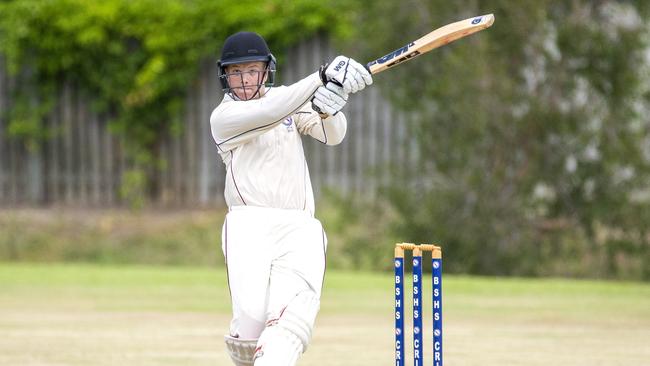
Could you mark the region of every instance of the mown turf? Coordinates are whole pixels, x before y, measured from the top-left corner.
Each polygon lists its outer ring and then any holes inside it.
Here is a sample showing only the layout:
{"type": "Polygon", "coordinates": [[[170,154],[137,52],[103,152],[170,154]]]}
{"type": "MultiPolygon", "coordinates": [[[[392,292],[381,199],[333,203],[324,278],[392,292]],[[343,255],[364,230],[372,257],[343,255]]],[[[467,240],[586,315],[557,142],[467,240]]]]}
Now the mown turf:
{"type": "MultiPolygon", "coordinates": [[[[220,336],[227,331],[230,307],[226,278],[222,268],[22,264],[0,263],[0,365],[230,365],[220,336]]],[[[480,278],[445,275],[443,282],[445,345],[445,362],[452,365],[645,365],[650,358],[650,284],[617,282],[545,279],[480,278]]],[[[299,365],[390,365],[393,354],[392,275],[384,274],[328,271],[322,304],[312,345],[299,365]]],[[[425,326],[429,326],[430,311],[425,311],[425,326]]],[[[425,364],[430,364],[430,349],[425,354],[425,364]]],[[[425,290],[430,290],[430,281],[425,281],[425,290]]],[[[425,334],[425,339],[430,345],[430,334],[425,334]]],[[[426,296],[425,310],[431,305],[426,296]]]]}

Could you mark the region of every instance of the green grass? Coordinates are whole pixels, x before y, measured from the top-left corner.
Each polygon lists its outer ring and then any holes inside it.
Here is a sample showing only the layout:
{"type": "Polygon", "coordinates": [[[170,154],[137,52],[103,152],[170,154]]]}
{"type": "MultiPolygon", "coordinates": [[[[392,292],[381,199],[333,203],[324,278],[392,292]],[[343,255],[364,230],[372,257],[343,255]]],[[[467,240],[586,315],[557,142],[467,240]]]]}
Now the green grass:
{"type": "MultiPolygon", "coordinates": [[[[203,267],[125,266],[111,265],[0,263],[0,365],[229,365],[220,335],[227,332],[230,313],[230,302],[224,268],[203,267]]],[[[650,284],[643,283],[550,279],[493,278],[444,275],[443,283],[445,342],[445,358],[450,365],[640,365],[650,359],[650,284]]],[[[313,344],[299,365],[371,365],[390,364],[393,352],[392,275],[361,272],[328,271],[313,344]]],[[[425,280],[425,290],[429,290],[430,282],[425,280]]],[[[431,312],[425,312],[425,325],[431,312]]]]}
{"type": "Polygon", "coordinates": [[[229,303],[221,300],[228,295],[222,269],[216,270],[206,267],[193,268],[181,267],[123,266],[72,264],[1,264],[0,269],[0,285],[4,290],[0,295],[0,307],[3,303],[23,298],[34,302],[24,305],[34,307],[49,306],[49,301],[57,301],[62,308],[78,306],[84,304],[94,309],[119,311],[130,310],[181,312],[186,311],[225,312],[229,310],[229,303]],[[45,297],[51,300],[44,303],[36,300],[45,297]]]}
{"type": "Polygon", "coordinates": [[[161,211],[93,210],[22,209],[0,210],[0,261],[57,262],[86,262],[112,264],[193,265],[197,264],[214,266],[223,264],[223,257],[220,250],[221,231],[225,210],[161,211]]]}

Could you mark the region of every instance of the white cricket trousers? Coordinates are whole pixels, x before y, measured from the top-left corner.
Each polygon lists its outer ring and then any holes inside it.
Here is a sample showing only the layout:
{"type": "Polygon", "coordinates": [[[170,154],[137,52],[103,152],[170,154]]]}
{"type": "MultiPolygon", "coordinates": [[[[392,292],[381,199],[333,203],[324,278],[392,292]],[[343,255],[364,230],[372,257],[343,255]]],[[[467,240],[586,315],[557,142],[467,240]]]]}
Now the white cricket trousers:
{"type": "Polygon", "coordinates": [[[242,339],[258,339],[267,322],[277,319],[289,302],[300,292],[311,290],[320,298],[325,273],[327,240],[321,223],[308,212],[295,210],[241,206],[235,206],[227,214],[223,225],[222,238],[222,248],[226,262],[233,316],[230,327],[230,335],[242,339]]]}

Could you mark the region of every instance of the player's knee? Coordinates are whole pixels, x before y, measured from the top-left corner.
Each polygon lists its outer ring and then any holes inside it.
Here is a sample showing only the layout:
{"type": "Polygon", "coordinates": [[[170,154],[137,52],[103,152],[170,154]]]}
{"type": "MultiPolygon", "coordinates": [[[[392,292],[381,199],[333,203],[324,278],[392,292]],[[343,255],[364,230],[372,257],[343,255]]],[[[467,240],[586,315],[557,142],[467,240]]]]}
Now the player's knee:
{"type": "Polygon", "coordinates": [[[255,351],[257,346],[257,339],[243,339],[235,338],[228,335],[224,336],[227,349],[230,356],[232,360],[236,366],[253,366],[254,358],[255,351]]]}
{"type": "Polygon", "coordinates": [[[281,327],[291,332],[300,340],[303,345],[303,352],[311,341],[312,332],[317,314],[320,308],[320,301],[318,296],[312,291],[305,291],[298,294],[287,306],[280,317],[277,320],[276,325],[281,327]]]}

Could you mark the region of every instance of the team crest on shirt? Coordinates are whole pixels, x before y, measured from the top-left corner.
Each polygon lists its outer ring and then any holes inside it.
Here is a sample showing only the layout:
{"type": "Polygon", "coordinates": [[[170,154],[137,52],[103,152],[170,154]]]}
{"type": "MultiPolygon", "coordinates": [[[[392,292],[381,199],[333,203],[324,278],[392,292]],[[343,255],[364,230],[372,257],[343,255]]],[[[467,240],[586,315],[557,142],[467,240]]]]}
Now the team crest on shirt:
{"type": "Polygon", "coordinates": [[[284,122],[281,123],[285,126],[286,126],[287,132],[292,132],[293,130],[293,121],[292,117],[288,117],[284,122]]]}

